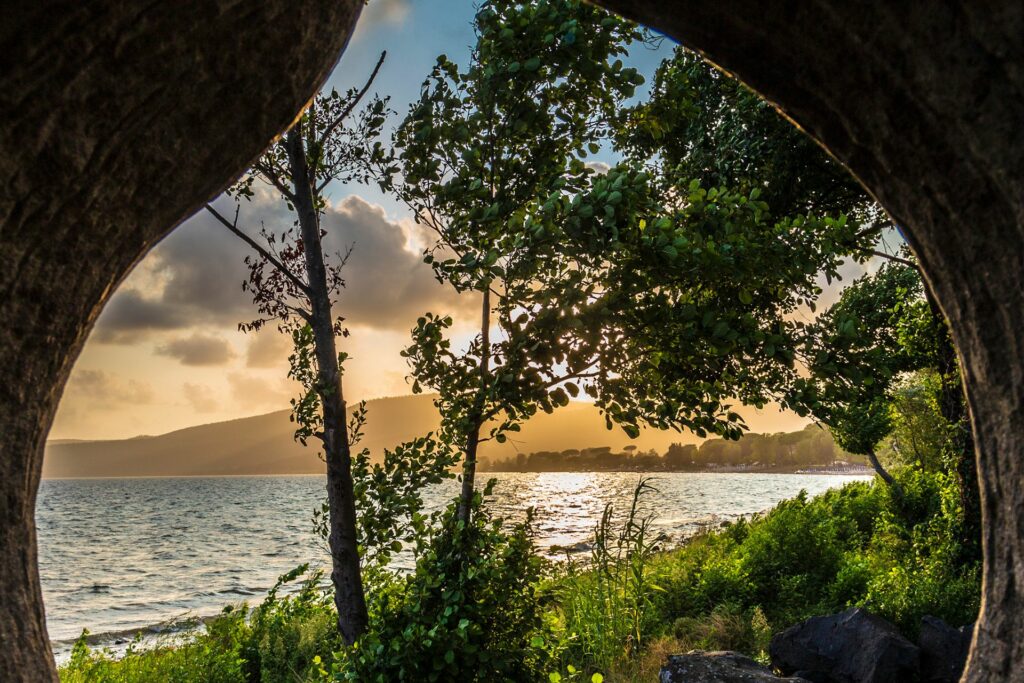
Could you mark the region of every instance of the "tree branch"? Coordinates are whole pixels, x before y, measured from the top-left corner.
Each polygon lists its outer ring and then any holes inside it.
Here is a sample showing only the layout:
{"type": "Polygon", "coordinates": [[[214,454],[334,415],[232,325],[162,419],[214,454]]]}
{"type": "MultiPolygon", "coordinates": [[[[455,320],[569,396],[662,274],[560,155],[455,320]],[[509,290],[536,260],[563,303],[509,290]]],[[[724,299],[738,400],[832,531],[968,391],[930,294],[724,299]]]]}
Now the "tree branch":
{"type": "Polygon", "coordinates": [[[872,248],[862,247],[854,245],[853,248],[858,251],[876,256],[890,261],[899,263],[910,267],[919,272],[920,272],[920,266],[913,261],[897,256],[886,253],[872,248]]]}
{"type": "Polygon", "coordinates": [[[334,121],[329,124],[320,137],[318,144],[321,148],[326,141],[333,132],[355,108],[368,91],[376,77],[386,57],[386,51],[382,51],[379,59],[365,84],[355,97],[334,121]]]}
{"type": "Polygon", "coordinates": [[[235,223],[229,221],[208,203],[204,207],[223,225],[258,253],[294,284],[299,290],[308,296],[310,292],[308,286],[296,276],[278,260],[264,247],[237,228],[238,209],[236,207],[235,223]]]}
{"type": "Polygon", "coordinates": [[[294,195],[285,183],[280,180],[279,174],[275,173],[273,169],[259,160],[253,167],[264,179],[273,186],[285,197],[290,201],[294,201],[294,195]]]}

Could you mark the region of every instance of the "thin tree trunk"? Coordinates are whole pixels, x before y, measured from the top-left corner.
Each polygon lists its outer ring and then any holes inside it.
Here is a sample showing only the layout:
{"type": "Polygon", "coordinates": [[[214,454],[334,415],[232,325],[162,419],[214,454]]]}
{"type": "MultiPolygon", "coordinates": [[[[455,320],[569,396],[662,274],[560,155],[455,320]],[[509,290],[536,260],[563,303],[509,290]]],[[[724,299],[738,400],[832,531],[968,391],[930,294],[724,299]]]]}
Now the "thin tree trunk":
{"type": "Polygon", "coordinates": [[[286,142],[294,187],[295,203],[304,250],[310,294],[311,319],[318,369],[318,393],[322,401],[324,422],[323,440],[327,467],[327,487],[330,522],[329,544],[332,558],[331,578],[334,586],[339,630],[346,643],[351,644],[366,630],[368,618],[358,553],[354,491],[346,419],[346,409],[334,333],[334,322],[321,243],[319,221],[310,186],[300,123],[288,133],[286,142]]]}
{"type": "Polygon", "coordinates": [[[462,486],[458,508],[458,519],[468,525],[470,521],[473,499],[475,491],[475,476],[478,450],[483,419],[485,393],[489,382],[490,340],[489,330],[490,326],[490,289],[489,285],[484,289],[483,296],[481,322],[481,359],[479,371],[480,379],[473,417],[474,423],[467,436],[464,457],[462,486]]]}
{"type": "Polygon", "coordinates": [[[865,454],[869,460],[872,467],[879,476],[888,486],[901,495],[902,491],[900,486],[882,465],[873,449],[871,449],[865,454]]]}

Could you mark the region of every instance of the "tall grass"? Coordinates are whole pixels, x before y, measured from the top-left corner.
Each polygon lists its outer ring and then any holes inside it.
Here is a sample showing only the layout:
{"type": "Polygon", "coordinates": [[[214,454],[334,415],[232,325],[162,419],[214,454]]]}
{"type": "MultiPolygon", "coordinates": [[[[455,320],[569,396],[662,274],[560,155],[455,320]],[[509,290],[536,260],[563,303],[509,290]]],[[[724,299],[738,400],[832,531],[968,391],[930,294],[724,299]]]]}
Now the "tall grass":
{"type": "Polygon", "coordinates": [[[661,589],[651,580],[650,559],[657,549],[660,538],[651,535],[652,515],[642,515],[640,508],[642,496],[655,490],[648,479],[641,479],[634,490],[630,506],[623,521],[617,525],[612,504],[606,506],[594,532],[589,562],[582,563],[570,558],[565,565],[565,577],[559,583],[558,598],[564,617],[566,657],[585,664],[587,669],[609,671],[616,661],[634,656],[644,648],[654,612],[653,594],[661,589]]]}

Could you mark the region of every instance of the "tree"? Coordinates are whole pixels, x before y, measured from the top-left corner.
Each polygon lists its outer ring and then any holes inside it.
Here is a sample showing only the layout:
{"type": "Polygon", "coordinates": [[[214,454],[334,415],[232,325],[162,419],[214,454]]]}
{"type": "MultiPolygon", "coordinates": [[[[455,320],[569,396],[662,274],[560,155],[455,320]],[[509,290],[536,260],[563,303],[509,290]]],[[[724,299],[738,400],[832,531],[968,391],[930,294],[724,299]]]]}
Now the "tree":
{"type": "Polygon", "coordinates": [[[208,204],[206,208],[222,225],[245,242],[257,254],[246,258],[250,276],[244,285],[262,316],[239,327],[245,331],[256,331],[272,321],[293,339],[294,350],[291,356],[289,377],[302,384],[304,395],[292,401],[295,437],[304,444],[310,437],[320,440],[327,469],[327,497],[329,513],[329,543],[339,631],[349,645],[366,629],[368,618],[361,571],[350,436],[341,372],[347,355],[337,350],[337,338],[347,336],[343,318],[333,310],[337,294],[344,285],[342,269],[349,254],[328,258],[321,243],[326,234],[319,222],[327,204],[324,192],[330,182],[366,181],[369,158],[382,152],[368,143],[377,138],[385,120],[387,100],[374,97],[357,113],[384,59],[384,53],[362,89],[318,95],[286,135],[270,147],[231,191],[238,200],[253,198],[256,183],[272,187],[295,216],[294,225],[279,232],[260,230],[264,245],[238,227],[239,209],[231,221],[208,204]]]}
{"type": "Polygon", "coordinates": [[[888,218],[850,173],[758,95],[733,78],[717,70],[698,55],[680,46],[657,70],[649,99],[627,110],[617,134],[617,146],[627,157],[670,169],[678,177],[699,181],[703,187],[726,187],[746,194],[756,188],[776,216],[846,214],[866,229],[858,237],[866,240],[864,248],[871,248],[879,231],[892,225],[888,218]]]}
{"type": "Polygon", "coordinates": [[[447,437],[464,448],[463,510],[472,497],[476,447],[483,438],[502,440],[536,409],[551,410],[584,392],[604,411],[609,428],[616,423],[634,438],[644,425],[737,436],[743,423],[728,403],[735,396],[757,405],[769,400],[766,388],[791,376],[795,350],[792,314],[819,295],[818,274],[836,275],[841,259],[833,249],[820,248],[822,233],[837,242],[851,239],[857,226],[842,219],[775,220],[755,188],[746,193],[706,187],[675,172],[653,173],[631,161],[597,175],[583,163],[585,151],[595,151],[620,123],[618,107],[641,79],[614,58],[625,50],[619,42],[639,37],[631,26],[579,3],[564,0],[526,5],[507,2],[485,3],[477,17],[478,42],[472,66],[463,73],[442,56],[396,137],[397,165],[382,164],[385,184],[400,165],[403,175],[396,191],[439,238],[426,256],[439,278],[461,292],[477,291],[483,300],[480,331],[466,353],[454,352],[446,335],[452,319],[428,313],[418,323],[408,355],[417,389],[437,389],[447,437]],[[491,418],[496,420],[486,435],[480,431],[491,418]],[[501,332],[492,341],[492,324],[501,332]]]}
{"type": "MultiPolygon", "coordinates": [[[[862,259],[871,255],[918,270],[910,260],[875,248],[880,235],[897,227],[846,170],[748,88],[703,61],[699,56],[681,47],[657,71],[650,98],[629,110],[617,137],[618,148],[631,160],[645,163],[658,173],[700,181],[704,186],[727,187],[736,192],[757,189],[774,216],[845,216],[859,228],[845,235],[822,234],[813,249],[832,251],[839,257],[862,259]]],[[[977,483],[973,454],[973,446],[955,354],[947,326],[928,289],[919,284],[913,288],[927,297],[938,345],[936,361],[941,367],[943,415],[954,427],[960,456],[957,468],[965,511],[978,510],[977,483]]],[[[886,432],[889,406],[881,400],[867,413],[871,403],[861,403],[861,441],[886,432]]],[[[809,407],[796,404],[803,412],[809,407]]]]}
{"type": "Polygon", "coordinates": [[[894,480],[878,460],[876,446],[892,431],[891,407],[895,384],[902,375],[934,364],[935,332],[931,313],[922,294],[922,284],[916,269],[899,263],[886,263],[873,275],[864,276],[842,292],[839,300],[806,329],[801,356],[809,374],[795,379],[786,399],[787,404],[803,406],[830,428],[838,444],[849,452],[866,455],[880,476],[891,486],[894,480]]]}
{"type": "MultiPolygon", "coordinates": [[[[579,389],[567,381],[588,375],[593,366],[563,338],[593,292],[574,270],[573,256],[558,249],[542,218],[552,201],[587,187],[594,172],[581,160],[607,133],[607,120],[643,79],[616,59],[639,34],[631,24],[574,0],[528,3],[499,0],[482,3],[474,22],[477,40],[468,69],[462,71],[442,54],[395,137],[403,180],[393,188],[438,239],[425,255],[439,279],[461,293],[472,292],[481,298],[480,331],[465,352],[455,352],[446,334],[452,319],[427,313],[413,331],[414,343],[405,352],[415,377],[414,392],[426,387],[438,391],[443,435],[464,452],[459,517],[466,523],[472,506],[478,445],[491,438],[503,442],[521,421],[539,408],[550,411],[579,389]],[[501,330],[497,338],[491,338],[494,325],[501,330]]],[[[384,184],[399,167],[383,163],[384,184]]]]}

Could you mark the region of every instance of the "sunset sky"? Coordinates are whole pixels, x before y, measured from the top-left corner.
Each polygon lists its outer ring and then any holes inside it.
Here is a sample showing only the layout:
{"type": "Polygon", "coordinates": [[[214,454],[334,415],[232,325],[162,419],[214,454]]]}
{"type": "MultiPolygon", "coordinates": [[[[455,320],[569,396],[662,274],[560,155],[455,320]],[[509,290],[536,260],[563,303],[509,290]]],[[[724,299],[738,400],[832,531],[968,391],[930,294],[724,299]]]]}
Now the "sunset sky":
{"type": "MultiPolygon", "coordinates": [[[[51,432],[51,438],[126,438],[287,408],[295,390],[286,379],[289,342],[272,327],[248,336],[237,331],[237,324],[255,317],[251,301],[241,289],[247,247],[201,211],[174,231],[144,259],[109,301],[74,369],[51,432]]],[[[474,299],[461,300],[435,281],[420,255],[424,239],[405,209],[374,187],[332,187],[331,206],[324,220],[329,252],[355,245],[345,271],[348,286],[339,305],[353,335],[343,343],[350,356],[345,377],[347,395],[355,400],[410,393],[405,363],[398,355],[417,316],[427,311],[449,313],[463,323],[460,334],[468,340],[479,303],[474,299]]],[[[389,54],[376,83],[376,92],[392,96],[392,107],[403,114],[438,55],[444,53],[464,65],[473,39],[470,23],[474,9],[471,0],[374,0],[366,9],[354,37],[328,84],[341,90],[363,82],[383,49],[389,54]]],[[[286,208],[267,191],[243,205],[240,224],[250,231],[291,224],[286,208]]],[[[658,50],[635,46],[631,61],[649,80],[658,62],[673,49],[667,40],[658,50]]],[[[793,416],[779,422],[779,430],[799,427],[800,421],[793,416]]],[[[222,198],[218,202],[225,212],[234,211],[232,199],[222,198]]]]}

